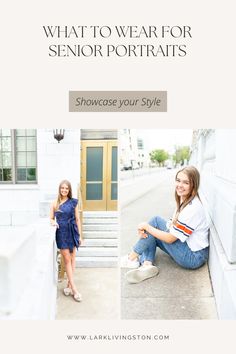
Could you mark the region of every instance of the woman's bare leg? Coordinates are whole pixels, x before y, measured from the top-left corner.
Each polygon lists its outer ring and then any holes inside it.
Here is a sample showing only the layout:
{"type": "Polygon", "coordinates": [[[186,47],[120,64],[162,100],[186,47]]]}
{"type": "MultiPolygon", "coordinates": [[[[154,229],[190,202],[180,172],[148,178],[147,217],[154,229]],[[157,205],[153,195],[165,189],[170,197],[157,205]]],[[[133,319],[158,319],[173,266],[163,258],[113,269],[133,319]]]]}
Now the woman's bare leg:
{"type": "Polygon", "coordinates": [[[154,264],[150,261],[145,261],[144,260],[143,265],[152,265],[154,264]]]}
{"type": "MultiPolygon", "coordinates": [[[[72,253],[70,253],[71,257],[71,263],[73,276],[74,276],[76,261],[75,262],[76,256],[76,248],[75,246],[72,253]]],[[[71,285],[68,279],[68,285],[67,285],[70,289],[71,287],[71,285]]]]}
{"type": "Polygon", "coordinates": [[[72,257],[70,253],[69,249],[61,249],[61,253],[64,259],[66,272],[68,280],[68,284],[71,288],[74,294],[78,292],[77,291],[74,281],[73,274],[74,272],[72,266],[72,257]]]}
{"type": "Polygon", "coordinates": [[[131,251],[128,256],[130,260],[134,260],[138,258],[139,256],[136,252],[132,251],[131,251]]]}
{"type": "Polygon", "coordinates": [[[76,262],[75,258],[76,260],[76,247],[74,247],[73,252],[71,254],[71,260],[73,273],[74,275],[75,270],[76,262]]]}

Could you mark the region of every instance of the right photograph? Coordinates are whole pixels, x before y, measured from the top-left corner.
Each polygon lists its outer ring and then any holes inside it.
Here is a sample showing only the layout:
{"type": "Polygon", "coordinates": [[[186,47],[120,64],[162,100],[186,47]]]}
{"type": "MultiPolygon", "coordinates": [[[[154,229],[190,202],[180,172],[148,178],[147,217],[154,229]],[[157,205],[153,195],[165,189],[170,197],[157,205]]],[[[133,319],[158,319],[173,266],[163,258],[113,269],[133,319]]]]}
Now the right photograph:
{"type": "Polygon", "coordinates": [[[121,296],[121,319],[196,320],[236,319],[236,188],[236,166],[231,162],[236,150],[236,130],[222,129],[178,129],[158,130],[124,129],[119,131],[120,185],[119,195],[121,232],[120,238],[121,296]]]}

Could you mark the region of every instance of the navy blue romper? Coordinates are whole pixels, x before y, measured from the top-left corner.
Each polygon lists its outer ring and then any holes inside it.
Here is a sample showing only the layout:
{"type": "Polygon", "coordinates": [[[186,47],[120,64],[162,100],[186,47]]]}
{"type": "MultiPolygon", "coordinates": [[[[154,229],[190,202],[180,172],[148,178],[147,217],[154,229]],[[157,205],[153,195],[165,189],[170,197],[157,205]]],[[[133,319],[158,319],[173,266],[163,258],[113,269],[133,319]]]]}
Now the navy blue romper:
{"type": "Polygon", "coordinates": [[[58,249],[69,249],[72,253],[75,246],[78,250],[79,244],[79,233],[75,218],[75,208],[78,203],[78,199],[72,198],[66,201],[60,205],[58,210],[55,212],[56,220],[59,226],[56,231],[56,241],[58,249]]]}

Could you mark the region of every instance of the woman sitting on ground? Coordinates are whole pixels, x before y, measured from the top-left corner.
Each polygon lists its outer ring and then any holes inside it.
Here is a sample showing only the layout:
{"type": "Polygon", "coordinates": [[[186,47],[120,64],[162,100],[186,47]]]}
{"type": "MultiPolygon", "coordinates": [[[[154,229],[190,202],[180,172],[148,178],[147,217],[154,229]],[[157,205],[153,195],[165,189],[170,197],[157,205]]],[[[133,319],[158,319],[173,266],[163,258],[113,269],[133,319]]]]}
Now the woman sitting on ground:
{"type": "Polygon", "coordinates": [[[135,245],[132,252],[121,259],[121,266],[124,268],[130,268],[134,269],[126,273],[126,278],[129,283],[137,283],[154,276],[158,274],[158,269],[154,264],[156,253],[156,248],[158,247],[170,256],[179,265],[187,269],[196,269],[205,264],[208,258],[209,250],[209,244],[208,240],[209,226],[198,192],[200,181],[200,176],[198,170],[192,166],[187,166],[182,169],[176,174],[175,183],[175,189],[176,209],[172,219],[167,222],[159,216],[153,217],[149,223],[145,222],[140,223],[138,227],[139,240],[135,245]]]}

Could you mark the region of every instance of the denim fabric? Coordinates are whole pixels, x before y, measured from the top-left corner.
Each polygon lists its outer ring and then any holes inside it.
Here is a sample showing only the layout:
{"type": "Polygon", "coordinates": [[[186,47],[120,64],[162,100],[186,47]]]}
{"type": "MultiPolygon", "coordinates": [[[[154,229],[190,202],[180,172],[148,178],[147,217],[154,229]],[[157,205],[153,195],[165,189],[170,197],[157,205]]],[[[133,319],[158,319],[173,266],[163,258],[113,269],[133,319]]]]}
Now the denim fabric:
{"type": "MultiPolygon", "coordinates": [[[[208,259],[209,247],[203,249],[198,251],[194,252],[188,246],[187,242],[182,242],[178,240],[170,244],[160,240],[151,235],[147,233],[148,237],[140,239],[135,245],[133,249],[136,253],[140,255],[140,261],[141,265],[144,261],[151,261],[152,263],[155,261],[156,251],[156,247],[158,247],[166,253],[170,255],[173,260],[179,265],[185,268],[190,269],[196,269],[202,266],[208,259]]],[[[152,226],[160,230],[168,232],[166,225],[166,221],[160,217],[156,216],[151,219],[149,223],[152,226]]]]}

